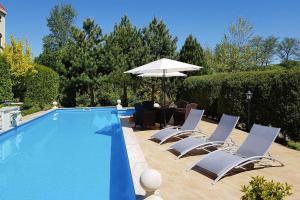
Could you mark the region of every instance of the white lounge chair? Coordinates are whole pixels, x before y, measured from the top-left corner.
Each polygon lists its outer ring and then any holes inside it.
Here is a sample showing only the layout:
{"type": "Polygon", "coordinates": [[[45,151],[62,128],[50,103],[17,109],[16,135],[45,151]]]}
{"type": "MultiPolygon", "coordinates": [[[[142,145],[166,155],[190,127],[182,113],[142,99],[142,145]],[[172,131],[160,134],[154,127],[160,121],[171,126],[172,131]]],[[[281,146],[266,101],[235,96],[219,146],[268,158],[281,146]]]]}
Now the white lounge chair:
{"type": "Polygon", "coordinates": [[[204,170],[212,173],[216,175],[216,178],[213,183],[214,184],[218,181],[224,176],[231,170],[235,168],[243,168],[244,165],[261,161],[262,159],[266,159],[279,162],[283,167],[283,163],[275,159],[269,154],[265,155],[273,142],[276,138],[279,133],[280,129],[254,124],[249,134],[246,139],[240,147],[236,151],[232,152],[225,150],[217,150],[206,155],[199,161],[191,165],[187,170],[194,168],[195,166],[199,167],[204,170]]]}
{"type": "Polygon", "coordinates": [[[178,157],[175,159],[178,159],[187,153],[195,149],[202,149],[208,152],[207,148],[212,147],[217,147],[223,145],[236,125],[240,117],[236,116],[232,116],[224,114],[223,114],[219,123],[217,127],[210,137],[206,138],[207,137],[200,137],[201,135],[195,137],[191,136],[182,140],[179,141],[169,147],[169,149],[172,149],[180,153],[178,157]]]}
{"type": "Polygon", "coordinates": [[[183,127],[169,127],[161,130],[156,133],[149,138],[151,139],[155,139],[160,141],[159,145],[160,144],[161,144],[171,137],[178,136],[184,134],[197,132],[201,132],[198,130],[197,131],[197,126],[203,116],[204,110],[191,109],[191,110],[187,118],[182,126],[183,127]]]}

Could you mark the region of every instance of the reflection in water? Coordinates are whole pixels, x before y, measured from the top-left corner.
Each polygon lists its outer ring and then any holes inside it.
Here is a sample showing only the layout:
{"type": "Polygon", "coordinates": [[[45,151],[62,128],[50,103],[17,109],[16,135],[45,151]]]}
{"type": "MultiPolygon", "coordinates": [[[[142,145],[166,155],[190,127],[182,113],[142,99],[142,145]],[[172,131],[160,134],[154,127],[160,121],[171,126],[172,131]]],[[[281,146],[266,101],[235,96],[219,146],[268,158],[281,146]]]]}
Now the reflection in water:
{"type": "Polygon", "coordinates": [[[23,133],[21,132],[5,140],[0,142],[0,162],[3,162],[10,157],[11,157],[17,154],[20,148],[21,143],[23,139],[23,133]]]}
{"type": "Polygon", "coordinates": [[[58,116],[59,118],[59,113],[54,113],[52,119],[54,121],[55,121],[59,119],[58,116]]]}

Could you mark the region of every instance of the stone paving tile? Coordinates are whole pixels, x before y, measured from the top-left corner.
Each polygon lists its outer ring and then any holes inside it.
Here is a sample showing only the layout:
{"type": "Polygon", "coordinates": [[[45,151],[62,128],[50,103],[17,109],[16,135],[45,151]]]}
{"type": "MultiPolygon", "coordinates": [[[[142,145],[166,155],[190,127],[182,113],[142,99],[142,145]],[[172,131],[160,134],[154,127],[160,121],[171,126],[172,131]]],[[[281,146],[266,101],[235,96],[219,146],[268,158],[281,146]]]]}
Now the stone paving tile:
{"type": "Polygon", "coordinates": [[[141,186],[139,180],[141,174],[144,170],[148,168],[148,165],[145,158],[139,143],[135,135],[131,126],[126,119],[121,119],[123,132],[129,161],[130,165],[131,172],[134,184],[136,194],[138,199],[145,195],[145,192],[141,186]]]}
{"type": "MultiPolygon", "coordinates": [[[[277,143],[273,143],[270,149],[270,153],[286,165],[283,167],[279,167],[278,163],[270,163],[273,167],[263,167],[259,165],[255,164],[255,170],[244,171],[233,175],[227,176],[220,180],[216,185],[212,185],[212,177],[209,177],[198,171],[192,170],[188,172],[184,170],[194,162],[202,158],[206,154],[200,154],[197,151],[178,160],[173,159],[177,156],[173,152],[167,151],[163,151],[168,147],[173,144],[175,140],[167,142],[161,145],[156,142],[147,139],[156,131],[154,130],[147,131],[133,131],[139,142],[149,167],[156,169],[162,174],[162,185],[160,189],[160,193],[163,199],[169,200],[228,200],[238,200],[241,196],[241,185],[248,184],[252,176],[262,175],[267,179],[282,182],[287,182],[293,186],[292,190],[293,195],[285,199],[300,199],[300,152],[295,150],[290,149],[277,143]]],[[[231,136],[235,142],[239,145],[243,142],[247,135],[248,134],[235,128],[231,136]]],[[[203,132],[209,135],[216,128],[216,124],[203,121],[202,120],[199,126],[203,132]]]]}

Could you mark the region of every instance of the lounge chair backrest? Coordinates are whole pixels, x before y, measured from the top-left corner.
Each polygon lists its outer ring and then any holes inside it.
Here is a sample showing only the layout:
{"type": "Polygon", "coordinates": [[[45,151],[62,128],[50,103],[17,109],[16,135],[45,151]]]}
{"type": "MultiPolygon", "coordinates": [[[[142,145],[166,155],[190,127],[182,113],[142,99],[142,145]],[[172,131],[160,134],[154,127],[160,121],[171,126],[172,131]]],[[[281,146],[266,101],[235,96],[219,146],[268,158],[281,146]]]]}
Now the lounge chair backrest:
{"type": "Polygon", "coordinates": [[[246,139],[237,151],[237,154],[247,157],[254,156],[262,156],[266,153],[273,142],[276,138],[280,131],[280,128],[276,128],[265,126],[254,124],[249,133],[246,139]]]}
{"type": "Polygon", "coordinates": [[[212,134],[208,139],[210,141],[225,141],[228,137],[232,131],[235,127],[239,119],[239,117],[238,116],[234,116],[223,114],[218,125],[215,130],[212,134]]]}
{"type": "Polygon", "coordinates": [[[191,110],[187,118],[181,128],[183,130],[195,130],[203,115],[204,111],[204,110],[191,109],[191,110]]]}
{"type": "Polygon", "coordinates": [[[189,103],[188,105],[187,103],[185,115],[185,120],[187,118],[191,109],[196,109],[198,105],[199,104],[193,103],[189,103]]]}

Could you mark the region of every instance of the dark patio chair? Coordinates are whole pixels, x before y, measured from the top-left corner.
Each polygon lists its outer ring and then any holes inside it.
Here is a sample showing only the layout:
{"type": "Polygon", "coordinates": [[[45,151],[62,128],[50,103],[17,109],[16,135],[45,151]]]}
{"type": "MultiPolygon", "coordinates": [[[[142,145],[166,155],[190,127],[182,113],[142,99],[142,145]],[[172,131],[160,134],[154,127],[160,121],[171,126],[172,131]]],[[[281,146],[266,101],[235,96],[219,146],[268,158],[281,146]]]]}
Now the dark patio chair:
{"type": "Polygon", "coordinates": [[[146,128],[150,126],[154,126],[155,125],[156,117],[156,110],[148,110],[144,108],[143,104],[137,103],[139,104],[135,104],[135,111],[134,116],[135,126],[141,126],[142,128],[146,128]]]}
{"type": "Polygon", "coordinates": [[[174,116],[174,125],[182,125],[187,117],[191,109],[195,109],[197,108],[197,104],[195,103],[190,103],[189,105],[188,103],[184,109],[182,108],[177,108],[174,113],[173,118],[174,116]]]}

